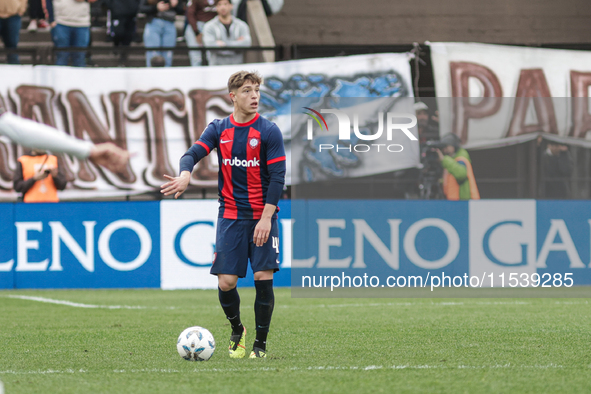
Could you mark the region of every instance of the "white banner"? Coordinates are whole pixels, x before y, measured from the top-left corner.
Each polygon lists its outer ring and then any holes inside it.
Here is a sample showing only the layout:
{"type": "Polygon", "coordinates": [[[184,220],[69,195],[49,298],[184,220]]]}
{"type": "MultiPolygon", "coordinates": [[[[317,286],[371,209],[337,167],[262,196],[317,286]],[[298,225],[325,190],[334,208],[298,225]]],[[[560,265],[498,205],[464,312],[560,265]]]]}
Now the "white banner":
{"type": "Polygon", "coordinates": [[[160,206],[161,238],[161,289],[217,288],[217,277],[210,274],[215,248],[218,209],[219,203],[214,200],[203,200],[199,201],[162,201],[160,206]]]}
{"type": "Polygon", "coordinates": [[[589,108],[589,87],[591,83],[591,52],[534,48],[468,43],[430,43],[436,90],[440,115],[440,135],[453,132],[460,136],[467,147],[481,148],[518,143],[529,138],[524,135],[531,135],[532,140],[539,133],[570,144],[589,145],[583,140],[590,139],[587,132],[591,130],[591,116],[589,108]]]}
{"type": "MultiPolygon", "coordinates": [[[[257,64],[191,68],[112,68],[108,69],[43,66],[0,66],[0,105],[26,118],[31,118],[56,127],[78,137],[98,142],[112,140],[134,153],[130,167],[120,174],[113,174],[65,156],[60,163],[65,168],[70,181],[66,190],[60,193],[61,199],[95,198],[157,191],[164,181],[163,174],[177,174],[179,157],[199,138],[206,125],[212,120],[229,115],[233,109],[227,93],[227,80],[232,73],[242,69],[258,71],[266,79],[262,89],[260,112],[279,125],[286,143],[288,162],[287,183],[291,182],[290,148],[291,134],[291,97],[388,97],[394,85],[398,95],[412,97],[410,66],[406,54],[382,54],[257,64]]],[[[16,160],[22,153],[21,148],[15,148],[6,138],[0,138],[0,200],[12,200],[17,196],[12,190],[12,179],[16,160]]],[[[214,154],[196,166],[191,185],[214,188],[217,184],[217,158],[214,154]]]]}

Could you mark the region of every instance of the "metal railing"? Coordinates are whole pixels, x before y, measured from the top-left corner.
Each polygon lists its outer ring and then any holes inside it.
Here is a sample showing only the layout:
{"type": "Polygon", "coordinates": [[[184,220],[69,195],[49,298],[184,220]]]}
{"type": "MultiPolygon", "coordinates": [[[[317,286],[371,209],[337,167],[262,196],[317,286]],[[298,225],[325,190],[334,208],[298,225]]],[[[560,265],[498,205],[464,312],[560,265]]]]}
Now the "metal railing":
{"type": "MultiPolygon", "coordinates": [[[[209,63],[207,52],[230,51],[241,52],[245,54],[254,53],[258,56],[266,51],[273,51],[277,60],[283,60],[284,56],[283,46],[219,47],[200,47],[196,48],[182,47],[169,47],[151,48],[131,46],[124,47],[93,46],[86,48],[58,48],[46,45],[37,47],[12,49],[0,48],[0,64],[8,64],[11,57],[18,56],[19,62],[15,64],[40,65],[56,65],[57,54],[61,52],[70,53],[85,53],[86,66],[106,67],[129,66],[141,67],[146,65],[146,53],[154,51],[163,52],[169,51],[173,52],[173,66],[190,66],[189,54],[194,51],[200,51],[202,55],[202,65],[206,67],[209,63]]],[[[247,55],[245,63],[249,63],[247,55]]]]}

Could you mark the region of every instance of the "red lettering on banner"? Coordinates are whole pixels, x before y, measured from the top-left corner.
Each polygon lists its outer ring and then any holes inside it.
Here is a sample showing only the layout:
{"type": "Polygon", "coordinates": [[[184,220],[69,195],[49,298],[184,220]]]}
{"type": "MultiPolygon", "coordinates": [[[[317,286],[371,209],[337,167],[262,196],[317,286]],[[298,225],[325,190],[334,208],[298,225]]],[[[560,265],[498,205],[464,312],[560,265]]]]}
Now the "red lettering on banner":
{"type": "MultiPolygon", "coordinates": [[[[126,150],[128,149],[127,138],[127,118],[125,114],[124,101],[127,95],[127,92],[114,92],[109,94],[109,98],[113,108],[113,113],[114,117],[113,121],[113,125],[115,133],[115,138],[114,142],[121,148],[126,150]]],[[[129,162],[128,161],[126,168],[123,172],[117,174],[122,181],[126,183],[134,183],[137,178],[133,171],[129,162]]]]}
{"type": "Polygon", "coordinates": [[[453,102],[453,125],[452,132],[458,135],[464,144],[468,139],[468,125],[469,119],[481,119],[495,114],[500,108],[503,94],[501,85],[497,77],[489,68],[475,63],[463,62],[450,62],[451,83],[453,102]],[[484,89],[482,99],[475,103],[470,100],[469,83],[469,78],[475,78],[481,83],[484,89]]]}
{"type": "Polygon", "coordinates": [[[585,139],[587,132],[591,131],[591,115],[589,112],[589,88],[591,85],[591,73],[587,72],[587,73],[572,71],[570,73],[571,85],[572,109],[572,121],[573,125],[569,135],[576,138],[580,138],[585,139]]]}
{"type": "MultiPolygon", "coordinates": [[[[60,164],[70,182],[83,181],[86,189],[90,183],[106,182],[118,188],[128,186],[134,189],[136,185],[145,190],[138,182],[156,188],[161,184],[162,174],[175,172],[170,164],[167,143],[171,136],[166,134],[164,121],[167,116],[180,125],[188,147],[200,136],[206,126],[208,113],[214,112],[216,117],[226,117],[231,109],[231,101],[226,89],[212,90],[193,89],[187,97],[181,90],[162,91],[157,89],[130,93],[123,91],[107,92],[100,96],[101,109],[94,108],[84,90],[74,90],[62,93],[46,87],[22,85],[14,88],[15,101],[4,95],[0,95],[0,107],[14,112],[18,109],[18,115],[56,127],[71,135],[97,143],[108,141],[113,142],[124,149],[135,151],[141,146],[145,146],[147,161],[134,171],[129,163],[125,170],[115,175],[117,179],[107,173],[98,172],[86,161],[77,162],[76,174],[72,172],[72,161],[63,155],[57,155],[60,164]],[[128,122],[145,122],[146,136],[132,146],[128,146],[128,122]],[[190,128],[186,108],[186,98],[190,98],[192,119],[190,128]],[[139,171],[145,174],[141,179],[135,174],[139,171]],[[136,111],[132,118],[129,111],[136,111]]],[[[22,149],[10,143],[0,141],[0,190],[11,190],[16,158],[21,154],[22,149]]],[[[194,174],[192,184],[204,187],[215,187],[217,183],[217,159],[214,165],[205,160],[199,163],[194,174]]]]}
{"type": "MultiPolygon", "coordinates": [[[[19,97],[21,110],[20,116],[43,123],[56,128],[56,123],[54,115],[52,103],[55,93],[54,89],[34,86],[22,85],[15,90],[19,97]],[[41,118],[38,118],[35,108],[37,108],[41,118]]],[[[62,154],[57,154],[58,160],[58,164],[68,181],[74,181],[75,175],[70,168],[62,154]]]]}
{"type": "Polygon", "coordinates": [[[161,180],[165,180],[162,174],[174,174],[175,172],[170,164],[168,154],[167,141],[164,124],[164,104],[169,103],[173,105],[180,111],[185,111],[185,98],[182,92],[178,90],[166,91],[155,89],[147,92],[134,92],[131,96],[129,102],[129,109],[134,110],[143,104],[148,104],[151,110],[153,123],[152,125],[147,124],[149,117],[145,116],[148,135],[152,136],[150,143],[148,145],[148,159],[154,163],[151,174],[154,179],[161,180]]]}
{"type": "MultiPolygon", "coordinates": [[[[208,103],[215,98],[219,98],[225,101],[226,103],[231,104],[231,100],[226,90],[196,90],[189,91],[188,96],[191,100],[193,120],[192,118],[193,129],[192,138],[190,137],[187,146],[191,146],[193,142],[198,140],[205,129],[207,125],[207,109],[214,109],[221,116],[227,116],[226,110],[217,106],[208,107],[208,103]]],[[[213,181],[218,179],[218,171],[212,168],[213,159],[209,156],[204,160],[200,161],[193,172],[192,177],[199,180],[208,180],[213,181]]],[[[217,166],[217,160],[215,162],[217,166]]]]}
{"type": "Polygon", "coordinates": [[[558,134],[557,122],[552,98],[544,73],[542,69],[532,69],[528,70],[521,70],[512,117],[507,135],[507,137],[536,132],[542,132],[558,134]],[[532,102],[536,113],[537,123],[533,124],[525,124],[528,108],[532,102]]]}
{"type": "MultiPolygon", "coordinates": [[[[112,142],[118,143],[111,138],[108,132],[108,127],[104,126],[93,109],[84,93],[79,90],[71,90],[66,95],[72,114],[72,124],[73,134],[78,138],[83,139],[85,132],[89,137],[93,143],[112,142]]],[[[97,178],[96,174],[90,168],[87,161],[81,161],[78,175],[81,180],[89,182],[95,181],[97,178]]],[[[128,179],[136,179],[129,166],[126,174],[119,177],[123,180],[128,179]]]]}
{"type": "Polygon", "coordinates": [[[20,99],[20,116],[40,122],[55,128],[56,124],[52,107],[52,100],[55,94],[54,90],[50,88],[45,88],[33,86],[22,85],[17,88],[16,91],[20,99]],[[42,119],[37,119],[34,109],[36,106],[39,110],[42,119]]]}

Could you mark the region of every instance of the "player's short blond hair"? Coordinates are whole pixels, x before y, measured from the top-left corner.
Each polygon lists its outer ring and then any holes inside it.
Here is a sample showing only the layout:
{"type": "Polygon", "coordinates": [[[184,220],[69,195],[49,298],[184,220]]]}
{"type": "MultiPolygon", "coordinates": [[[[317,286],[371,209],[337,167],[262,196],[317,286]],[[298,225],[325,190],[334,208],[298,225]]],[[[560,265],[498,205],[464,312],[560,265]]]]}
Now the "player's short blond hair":
{"type": "Polygon", "coordinates": [[[250,71],[252,72],[244,71],[240,71],[231,75],[228,81],[228,91],[231,92],[236,90],[243,86],[247,81],[249,81],[255,84],[259,84],[259,85],[263,83],[263,79],[260,74],[256,71],[250,71]]]}

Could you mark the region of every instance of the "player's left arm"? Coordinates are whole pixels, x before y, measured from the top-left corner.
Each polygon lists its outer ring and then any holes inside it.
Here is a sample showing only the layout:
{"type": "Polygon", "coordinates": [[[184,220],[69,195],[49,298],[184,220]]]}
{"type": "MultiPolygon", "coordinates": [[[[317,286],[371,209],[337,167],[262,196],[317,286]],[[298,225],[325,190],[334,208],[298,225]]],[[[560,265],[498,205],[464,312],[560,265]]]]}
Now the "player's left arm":
{"type": "Polygon", "coordinates": [[[275,213],[285,183],[286,163],[285,149],[281,132],[277,126],[273,125],[270,131],[269,137],[267,141],[267,164],[270,180],[266,196],[265,206],[260,220],[255,228],[253,241],[256,246],[262,246],[268,239],[272,225],[272,218],[275,213]]]}

